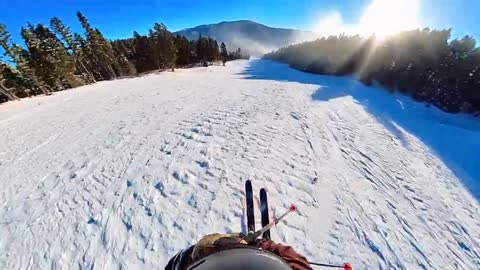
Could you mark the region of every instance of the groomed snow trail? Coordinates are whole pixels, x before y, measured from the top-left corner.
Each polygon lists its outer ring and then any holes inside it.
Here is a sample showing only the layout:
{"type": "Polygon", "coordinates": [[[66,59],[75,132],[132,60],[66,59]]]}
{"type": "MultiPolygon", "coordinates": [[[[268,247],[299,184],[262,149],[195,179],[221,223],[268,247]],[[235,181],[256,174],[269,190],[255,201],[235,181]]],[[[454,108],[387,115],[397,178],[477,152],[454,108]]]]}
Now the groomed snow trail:
{"type": "MultiPolygon", "coordinates": [[[[252,178],[256,195],[261,187],[268,188],[271,210],[280,214],[293,202],[300,210],[272,231],[272,239],[291,245],[311,260],[329,263],[351,262],[358,269],[480,269],[480,208],[478,200],[437,153],[421,140],[401,127],[394,132],[349,95],[322,102],[311,97],[325,89],[318,85],[249,76],[247,71],[266,62],[259,60],[230,62],[224,67],[197,68],[95,84],[45,97],[39,97],[0,105],[0,269],[162,269],[172,255],[200,239],[202,235],[217,232],[238,232],[242,230],[243,182],[252,178]]],[[[278,68],[289,74],[296,72],[278,64],[268,63],[267,68],[278,68]]]]}

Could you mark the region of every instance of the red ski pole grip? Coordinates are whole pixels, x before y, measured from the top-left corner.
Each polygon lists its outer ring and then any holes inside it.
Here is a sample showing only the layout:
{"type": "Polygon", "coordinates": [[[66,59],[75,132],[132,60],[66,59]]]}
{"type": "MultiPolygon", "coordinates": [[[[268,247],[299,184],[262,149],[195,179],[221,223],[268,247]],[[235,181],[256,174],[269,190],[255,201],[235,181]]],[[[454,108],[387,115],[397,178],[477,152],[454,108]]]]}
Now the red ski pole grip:
{"type": "Polygon", "coordinates": [[[353,270],[353,269],[350,263],[344,263],[343,265],[343,269],[346,270],[353,270]]]}
{"type": "Polygon", "coordinates": [[[292,204],[290,207],[290,212],[295,212],[297,209],[296,205],[292,204]]]}

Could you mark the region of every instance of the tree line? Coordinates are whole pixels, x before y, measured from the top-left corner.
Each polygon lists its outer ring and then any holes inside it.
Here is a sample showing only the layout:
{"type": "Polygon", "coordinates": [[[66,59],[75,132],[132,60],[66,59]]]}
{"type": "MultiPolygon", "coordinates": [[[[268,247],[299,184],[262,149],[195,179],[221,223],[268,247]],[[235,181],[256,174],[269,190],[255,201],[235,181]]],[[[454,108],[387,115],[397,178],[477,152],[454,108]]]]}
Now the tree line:
{"type": "Polygon", "coordinates": [[[144,72],[185,67],[200,63],[206,66],[213,62],[220,61],[225,62],[236,59],[250,57],[243,54],[240,49],[230,53],[223,42],[219,45],[217,41],[211,38],[200,36],[197,41],[191,41],[182,36],[175,35],[169,31],[165,25],[160,23],[155,23],[153,29],[149,30],[148,35],[140,35],[135,31],[132,38],[109,41],[98,28],[93,27],[82,13],[78,11],[77,16],[84,31],[84,34],[75,33],[58,18],[51,18],[49,27],[41,24],[34,25],[29,23],[21,29],[21,36],[25,42],[24,46],[14,42],[6,26],[0,23],[0,46],[4,52],[0,59],[0,102],[18,99],[42,94],[49,95],[55,92],[99,81],[134,75],[144,72]]]}
{"type": "Polygon", "coordinates": [[[377,83],[390,90],[397,91],[413,96],[416,100],[425,101],[436,106],[445,111],[453,113],[461,112],[476,113],[480,112],[480,49],[476,47],[476,40],[469,36],[459,39],[451,40],[451,29],[445,30],[431,30],[427,28],[402,32],[382,40],[375,37],[348,36],[344,35],[332,36],[283,48],[265,55],[265,58],[287,63],[294,68],[312,73],[343,76],[352,75],[368,85],[377,83]]]}

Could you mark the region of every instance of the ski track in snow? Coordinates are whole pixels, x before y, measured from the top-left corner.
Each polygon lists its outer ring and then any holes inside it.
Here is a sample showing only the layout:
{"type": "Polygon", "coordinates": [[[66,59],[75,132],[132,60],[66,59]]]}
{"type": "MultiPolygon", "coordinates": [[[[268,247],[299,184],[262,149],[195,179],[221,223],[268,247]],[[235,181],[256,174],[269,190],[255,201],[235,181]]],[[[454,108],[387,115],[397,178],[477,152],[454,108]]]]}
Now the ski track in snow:
{"type": "MultiPolygon", "coordinates": [[[[421,140],[400,127],[394,135],[351,96],[346,96],[323,102],[313,100],[312,95],[320,87],[314,84],[247,78],[245,71],[257,60],[229,62],[226,67],[198,68],[99,83],[45,97],[38,97],[0,105],[0,269],[162,269],[170,257],[207,234],[218,232],[240,232],[242,228],[245,179],[252,179],[256,198],[261,187],[267,187],[272,213],[283,213],[292,202],[298,205],[298,213],[289,217],[272,231],[272,239],[289,244],[312,261],[331,263],[351,262],[355,269],[480,269],[480,214],[478,201],[444,162],[421,140]]],[[[255,217],[260,225],[260,214],[257,208],[255,217]]]]}

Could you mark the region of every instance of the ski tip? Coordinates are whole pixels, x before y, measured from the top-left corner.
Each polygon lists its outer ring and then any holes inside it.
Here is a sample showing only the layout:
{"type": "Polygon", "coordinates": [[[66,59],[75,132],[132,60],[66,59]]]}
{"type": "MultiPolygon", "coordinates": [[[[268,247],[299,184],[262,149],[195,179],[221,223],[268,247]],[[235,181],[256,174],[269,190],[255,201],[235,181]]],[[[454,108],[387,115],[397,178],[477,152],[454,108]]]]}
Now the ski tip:
{"type": "Polygon", "coordinates": [[[296,212],[297,210],[297,206],[293,204],[290,206],[290,212],[296,212]]]}

